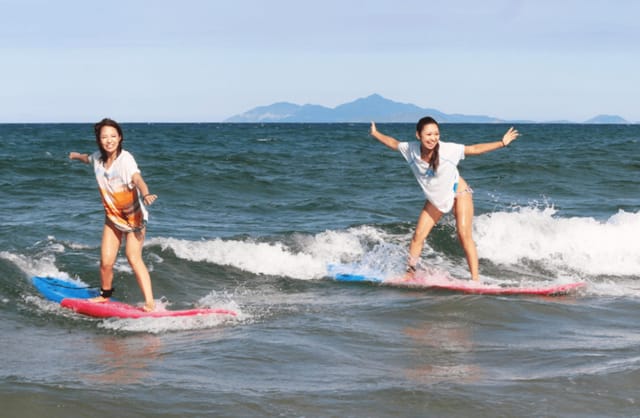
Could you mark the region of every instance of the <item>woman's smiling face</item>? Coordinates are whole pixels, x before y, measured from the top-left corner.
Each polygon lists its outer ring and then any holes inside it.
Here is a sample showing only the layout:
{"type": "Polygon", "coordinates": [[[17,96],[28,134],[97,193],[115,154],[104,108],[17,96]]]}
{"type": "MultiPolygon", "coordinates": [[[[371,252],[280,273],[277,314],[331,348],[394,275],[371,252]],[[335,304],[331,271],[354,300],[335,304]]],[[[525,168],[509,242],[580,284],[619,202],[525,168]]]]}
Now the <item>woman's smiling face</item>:
{"type": "Polygon", "coordinates": [[[416,137],[421,143],[423,147],[429,150],[433,150],[438,143],[439,142],[440,134],[438,125],[434,123],[429,123],[423,126],[421,131],[416,133],[416,137]]]}
{"type": "Polygon", "coordinates": [[[109,155],[115,153],[118,149],[119,145],[121,141],[121,138],[116,128],[109,126],[102,126],[100,133],[100,143],[104,151],[109,155]]]}

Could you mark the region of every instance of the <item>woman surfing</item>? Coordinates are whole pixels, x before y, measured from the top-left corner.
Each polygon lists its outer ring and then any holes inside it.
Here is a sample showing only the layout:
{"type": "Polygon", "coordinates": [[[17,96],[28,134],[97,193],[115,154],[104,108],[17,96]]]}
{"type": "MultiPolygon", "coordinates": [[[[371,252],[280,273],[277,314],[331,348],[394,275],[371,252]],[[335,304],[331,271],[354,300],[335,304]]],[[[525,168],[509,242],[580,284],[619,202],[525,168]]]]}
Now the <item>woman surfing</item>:
{"type": "Polygon", "coordinates": [[[477,249],[472,236],[472,223],[474,212],[472,195],[473,191],[459,174],[457,164],[467,156],[478,155],[506,147],[519,136],[518,131],[511,126],[500,141],[467,145],[440,141],[440,132],[438,123],[432,117],[424,117],[416,124],[416,137],[418,142],[402,142],[377,130],[375,122],[371,123],[370,134],[381,143],[392,149],[400,152],[408,163],[424,193],[426,201],[419,216],[409,249],[407,269],[407,278],[411,278],[415,272],[424,242],[432,229],[444,214],[453,211],[456,221],[457,234],[466,257],[472,280],[479,281],[479,273],[477,249]]]}

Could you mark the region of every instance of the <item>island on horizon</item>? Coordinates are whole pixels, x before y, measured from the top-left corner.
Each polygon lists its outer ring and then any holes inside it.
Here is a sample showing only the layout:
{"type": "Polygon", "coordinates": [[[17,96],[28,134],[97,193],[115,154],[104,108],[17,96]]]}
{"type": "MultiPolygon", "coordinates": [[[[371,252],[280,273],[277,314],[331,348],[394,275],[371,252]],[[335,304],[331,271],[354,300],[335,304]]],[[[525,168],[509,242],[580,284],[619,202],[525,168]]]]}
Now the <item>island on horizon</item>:
{"type": "Polygon", "coordinates": [[[422,108],[413,104],[396,102],[377,94],[372,95],[339,105],[333,108],[312,104],[300,105],[288,102],[279,102],[269,105],[256,107],[252,109],[224,120],[225,123],[367,123],[372,120],[385,123],[413,123],[425,115],[430,115],[442,123],[545,123],[570,124],[574,123],[595,124],[633,124],[618,115],[599,115],[582,122],[576,122],[565,120],[544,121],[520,120],[509,120],[483,115],[449,114],[430,108],[422,108]]]}

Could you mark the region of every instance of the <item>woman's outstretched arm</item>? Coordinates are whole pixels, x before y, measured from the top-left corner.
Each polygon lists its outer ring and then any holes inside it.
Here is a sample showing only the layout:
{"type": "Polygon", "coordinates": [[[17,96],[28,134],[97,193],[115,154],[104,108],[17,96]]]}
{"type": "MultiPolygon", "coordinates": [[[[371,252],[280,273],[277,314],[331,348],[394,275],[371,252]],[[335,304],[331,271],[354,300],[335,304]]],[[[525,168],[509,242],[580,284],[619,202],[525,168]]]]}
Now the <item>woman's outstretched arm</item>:
{"type": "Polygon", "coordinates": [[[504,135],[501,141],[499,141],[469,145],[465,146],[465,150],[464,151],[465,155],[479,155],[488,152],[503,148],[507,146],[521,135],[519,133],[515,128],[511,127],[504,135]]]}
{"type": "Polygon", "coordinates": [[[394,138],[384,134],[378,131],[376,127],[375,122],[371,122],[370,134],[381,143],[394,150],[397,150],[398,148],[399,141],[394,138]]]}

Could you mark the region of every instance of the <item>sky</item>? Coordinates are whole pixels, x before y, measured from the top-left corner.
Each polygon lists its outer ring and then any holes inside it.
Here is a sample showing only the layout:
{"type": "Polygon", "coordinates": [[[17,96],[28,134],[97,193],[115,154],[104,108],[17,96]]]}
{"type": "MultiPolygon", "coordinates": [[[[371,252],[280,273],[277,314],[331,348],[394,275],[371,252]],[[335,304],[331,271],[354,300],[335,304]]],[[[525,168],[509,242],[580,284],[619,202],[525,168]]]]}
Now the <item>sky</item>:
{"type": "Polygon", "coordinates": [[[456,113],[538,121],[567,120],[581,122],[600,114],[618,115],[631,122],[640,122],[640,2],[633,0],[369,0],[169,0],[0,0],[0,123],[45,122],[94,122],[106,116],[122,122],[219,122],[255,107],[283,101],[332,107],[376,93],[394,101],[456,113]]]}

